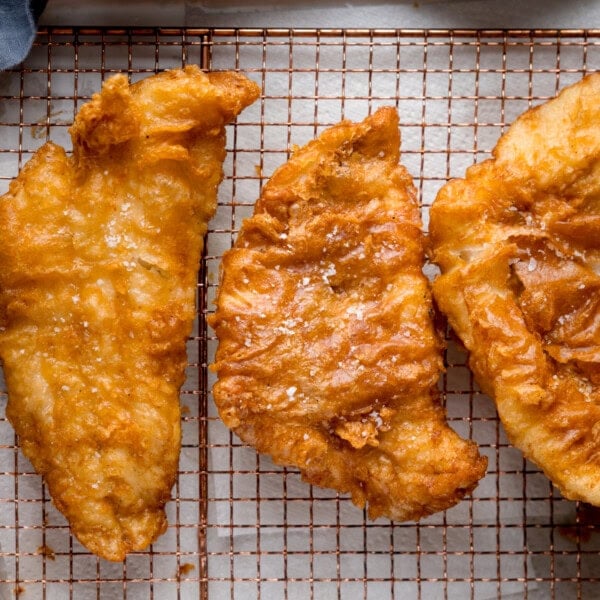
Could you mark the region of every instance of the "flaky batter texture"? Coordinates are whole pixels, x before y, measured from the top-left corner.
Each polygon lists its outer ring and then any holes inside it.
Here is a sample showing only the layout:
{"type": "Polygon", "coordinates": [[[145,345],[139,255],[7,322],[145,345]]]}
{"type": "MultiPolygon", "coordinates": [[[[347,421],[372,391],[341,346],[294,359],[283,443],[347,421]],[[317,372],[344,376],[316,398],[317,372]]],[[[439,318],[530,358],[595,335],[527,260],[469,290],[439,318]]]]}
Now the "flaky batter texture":
{"type": "Polygon", "coordinates": [[[164,507],[176,478],[180,445],[179,391],[186,366],[186,343],[195,314],[196,276],[206,223],[216,208],[216,189],[222,177],[226,124],[258,96],[258,87],[237,73],[203,74],[195,66],[154,76],[130,86],[123,75],[112,76],[90,103],[82,107],[71,130],[74,150],[70,158],[61,147],[48,142],[31,158],[0,202],[0,347],[9,393],[7,415],[19,436],[21,448],[47,484],[55,505],[68,519],[74,534],[91,551],[110,560],[122,560],[129,551],[143,549],[167,528],[164,507]]]}
{"type": "Polygon", "coordinates": [[[399,520],[416,519],[456,504],[482,477],[486,464],[473,443],[461,439],[446,423],[436,388],[442,367],[442,343],[434,327],[429,285],[422,273],[423,245],[419,208],[411,178],[399,162],[398,116],[393,108],[382,108],[359,124],[345,121],[325,131],[320,137],[295,153],[288,163],[277,170],[263,190],[252,217],[244,222],[233,249],[224,254],[216,312],[210,319],[219,340],[214,369],[219,376],[212,391],[222,419],[245,442],[270,455],[277,464],[298,466],[306,482],[350,493],[355,504],[368,507],[370,518],[384,516],[399,520]]]}
{"type": "Polygon", "coordinates": [[[465,179],[451,181],[440,191],[431,210],[432,259],[440,265],[442,274],[434,284],[434,296],[470,353],[470,364],[482,388],[493,397],[510,441],[542,469],[567,498],[600,504],[600,74],[594,74],[563,90],[558,97],[522,115],[503,136],[493,152],[493,158],[468,169],[465,179]]]}

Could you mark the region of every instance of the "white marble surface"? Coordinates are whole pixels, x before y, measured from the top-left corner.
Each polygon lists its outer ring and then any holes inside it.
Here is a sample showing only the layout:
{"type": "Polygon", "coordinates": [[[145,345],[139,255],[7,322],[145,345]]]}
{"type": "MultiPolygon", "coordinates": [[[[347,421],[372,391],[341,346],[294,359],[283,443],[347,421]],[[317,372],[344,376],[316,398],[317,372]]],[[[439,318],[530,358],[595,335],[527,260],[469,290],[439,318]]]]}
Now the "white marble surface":
{"type": "MultiPolygon", "coordinates": [[[[462,353],[451,343],[444,382],[449,418],[460,434],[475,439],[490,458],[490,472],[474,492],[474,498],[427,519],[419,526],[378,522],[366,526],[363,513],[328,490],[309,489],[292,470],[285,472],[232,438],[209,402],[206,441],[199,426],[201,389],[198,368],[190,367],[182,395],[184,440],[176,498],[167,506],[170,527],[155,545],[153,554],[137,553],[124,564],[96,563],[70,536],[63,517],[52,506],[32,468],[15,449],[13,430],[0,417],[0,536],[0,600],[12,598],[16,580],[23,582],[23,599],[60,598],[128,598],[197,600],[202,560],[206,560],[210,598],[270,599],[295,598],[366,597],[381,600],[408,598],[513,598],[581,598],[574,584],[566,590],[548,576],[558,574],[569,587],[582,572],[588,576],[600,573],[599,536],[585,537],[575,503],[561,499],[548,480],[511,447],[497,424],[494,406],[474,388],[462,353]],[[200,446],[208,440],[206,551],[199,547],[200,446]],[[194,566],[181,585],[174,576],[181,562],[194,566]],[[55,560],[46,560],[37,553],[43,543],[55,550],[55,560]]],[[[584,56],[581,43],[562,45],[558,72],[556,41],[532,45],[519,37],[505,48],[489,39],[478,54],[473,44],[457,45],[450,55],[447,37],[428,41],[416,35],[417,44],[350,43],[335,35],[320,46],[318,64],[314,39],[294,49],[294,70],[289,74],[290,40],[267,44],[265,56],[260,35],[236,40],[226,35],[212,42],[211,65],[218,69],[243,68],[264,86],[264,99],[245,110],[228,133],[230,145],[218,208],[207,239],[207,305],[213,307],[220,258],[258,194],[260,184],[286,159],[288,148],[308,142],[318,130],[345,117],[357,120],[379,105],[397,102],[402,119],[402,160],[419,184],[424,205],[430,204],[446,177],[461,176],[473,162],[487,157],[503,128],[531,103],[542,101],[581,76],[584,56]],[[424,70],[424,46],[428,49],[428,61],[424,70]],[[368,78],[365,64],[375,68],[368,78]]],[[[291,7],[275,0],[265,0],[259,5],[240,2],[137,2],[50,0],[42,25],[101,25],[339,27],[490,27],[599,27],[598,2],[587,12],[583,2],[492,2],[485,0],[383,4],[296,3],[291,7]]],[[[68,129],[77,107],[100,87],[103,75],[130,69],[133,81],[155,70],[181,66],[183,37],[123,44],[124,36],[114,33],[105,36],[89,35],[72,43],[68,36],[34,46],[23,71],[8,72],[0,80],[0,191],[4,192],[22,164],[48,139],[69,147],[68,129]]],[[[600,44],[588,44],[584,67],[600,70],[600,44]]],[[[199,63],[199,36],[189,36],[186,58],[199,63]]],[[[201,361],[198,342],[189,342],[188,355],[192,365],[201,361]]],[[[209,361],[214,355],[215,339],[208,339],[209,361]]]]}
{"type": "Polygon", "coordinates": [[[432,28],[600,28],[600,2],[595,0],[402,0],[391,2],[359,0],[346,1],[338,0],[310,1],[261,0],[257,2],[238,0],[227,2],[220,0],[163,0],[159,2],[144,0],[125,2],[121,0],[82,0],[76,3],[71,0],[49,0],[41,21],[41,25],[63,25],[96,26],[106,25],[139,26],[294,27],[316,27],[432,28]]]}

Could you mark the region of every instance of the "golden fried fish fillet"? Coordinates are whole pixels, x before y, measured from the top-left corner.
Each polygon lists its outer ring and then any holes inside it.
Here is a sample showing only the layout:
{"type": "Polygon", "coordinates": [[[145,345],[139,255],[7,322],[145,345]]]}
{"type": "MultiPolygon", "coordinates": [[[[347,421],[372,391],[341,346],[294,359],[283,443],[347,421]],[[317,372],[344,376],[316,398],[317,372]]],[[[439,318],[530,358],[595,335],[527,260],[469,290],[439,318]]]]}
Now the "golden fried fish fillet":
{"type": "Polygon", "coordinates": [[[451,181],[441,189],[431,210],[432,257],[444,273],[434,283],[434,296],[470,353],[470,364],[482,388],[493,397],[510,441],[542,469],[567,498],[600,504],[600,74],[595,74],[562,91],[558,97],[522,115],[498,142],[491,159],[468,169],[465,179],[451,181]]]}
{"type": "Polygon", "coordinates": [[[370,517],[386,516],[398,520],[416,519],[456,504],[483,476],[486,464],[473,443],[461,439],[446,423],[436,387],[442,368],[442,344],[434,327],[429,286],[422,272],[423,242],[416,193],[408,172],[399,164],[398,116],[393,108],[383,108],[359,124],[345,121],[325,131],[320,137],[295,153],[289,162],[277,170],[263,190],[252,217],[244,222],[234,247],[224,255],[216,313],[210,318],[219,340],[214,369],[219,377],[212,391],[222,419],[245,442],[270,455],[277,464],[298,466],[306,482],[351,493],[354,504],[368,507],[370,517]]]}
{"type": "Polygon", "coordinates": [[[243,76],[232,73],[205,75],[195,66],[150,77],[130,87],[122,74],[109,79],[90,103],[82,107],[71,130],[74,148],[72,158],[51,142],[43,146],[26,165],[0,201],[0,348],[9,394],[7,415],[19,436],[23,452],[43,476],[56,506],[69,520],[74,535],[93,552],[110,560],[122,560],[129,551],[143,549],[167,528],[164,508],[177,474],[180,439],[179,391],[186,366],[186,340],[193,325],[197,267],[207,222],[216,208],[216,190],[222,176],[226,124],[258,96],[258,88],[243,76]]]}

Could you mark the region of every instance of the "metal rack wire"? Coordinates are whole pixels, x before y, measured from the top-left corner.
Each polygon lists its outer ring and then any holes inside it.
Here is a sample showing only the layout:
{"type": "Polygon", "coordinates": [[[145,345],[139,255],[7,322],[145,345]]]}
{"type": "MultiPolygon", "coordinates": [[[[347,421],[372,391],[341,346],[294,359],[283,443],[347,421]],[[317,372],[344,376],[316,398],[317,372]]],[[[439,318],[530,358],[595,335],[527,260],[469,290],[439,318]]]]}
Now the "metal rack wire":
{"type": "Polygon", "coordinates": [[[450,510],[415,523],[371,522],[343,496],[303,484],[293,469],[281,469],[243,445],[220,424],[211,397],[212,375],[206,370],[217,344],[203,317],[213,309],[220,255],[230,244],[267,178],[286,159],[293,145],[301,145],[341,118],[360,119],[380,105],[395,105],[400,112],[403,143],[402,161],[414,176],[422,198],[424,222],[437,189],[450,177],[462,175],[466,167],[488,156],[502,130],[523,110],[555,95],[561,87],[600,67],[600,31],[497,31],[110,29],[42,29],[29,58],[20,68],[0,74],[0,194],[35,150],[50,139],[70,148],[67,130],[77,110],[112,72],[127,72],[133,81],[162,69],[194,63],[210,69],[241,69],[263,86],[263,97],[228,128],[228,154],[218,210],[208,234],[198,285],[198,323],[188,346],[188,379],[182,391],[183,444],[178,481],[168,508],[169,530],[147,552],[132,553],[122,565],[96,559],[73,539],[62,516],[54,508],[39,478],[19,452],[14,433],[5,418],[0,419],[0,598],[242,598],[356,598],[381,599],[594,598],[600,596],[600,516],[594,508],[562,499],[545,477],[508,444],[492,404],[477,388],[456,345],[450,339],[442,385],[450,423],[459,433],[475,439],[489,459],[488,474],[471,497],[450,510]]]}

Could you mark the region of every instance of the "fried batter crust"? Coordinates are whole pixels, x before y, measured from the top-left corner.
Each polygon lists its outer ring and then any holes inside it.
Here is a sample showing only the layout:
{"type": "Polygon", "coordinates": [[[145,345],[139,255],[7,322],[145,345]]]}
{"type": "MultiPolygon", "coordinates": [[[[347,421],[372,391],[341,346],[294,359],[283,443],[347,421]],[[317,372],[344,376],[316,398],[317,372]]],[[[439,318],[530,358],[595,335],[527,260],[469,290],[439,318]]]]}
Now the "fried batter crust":
{"type": "Polygon", "coordinates": [[[486,464],[473,443],[461,439],[446,423],[436,388],[442,367],[442,343],[434,327],[429,285],[422,273],[423,239],[415,188],[407,171],[399,163],[398,115],[393,108],[383,108],[360,123],[341,122],[295,153],[288,163],[277,170],[263,190],[252,217],[244,222],[233,249],[224,254],[216,312],[209,320],[220,340],[213,368],[219,377],[212,391],[222,419],[245,442],[272,456],[277,464],[298,466],[306,482],[350,493],[356,506],[367,507],[371,518],[385,516],[398,520],[416,519],[456,504],[484,473],[486,464]]]}
{"type": "Polygon", "coordinates": [[[47,484],[55,505],[68,519],[74,534],[91,551],[110,560],[122,560],[129,551],[143,549],[167,528],[164,508],[177,474],[180,439],[179,391],[186,367],[186,340],[193,324],[196,278],[203,235],[216,206],[216,190],[222,176],[226,123],[258,96],[258,87],[239,74],[204,75],[194,66],[183,70],[167,72],[129,86],[125,76],[115,75],[80,111],[71,130],[74,148],[72,158],[51,142],[43,146],[26,165],[0,201],[0,347],[9,393],[7,414],[20,438],[21,448],[47,484]]]}
{"type": "Polygon", "coordinates": [[[522,115],[499,141],[491,159],[468,169],[465,179],[453,180],[440,190],[431,210],[430,224],[433,260],[439,264],[443,273],[434,283],[434,296],[469,351],[470,364],[481,387],[494,398],[510,441],[545,471],[564,496],[600,505],[600,191],[600,74],[594,74],[563,90],[556,98],[522,115]]]}

